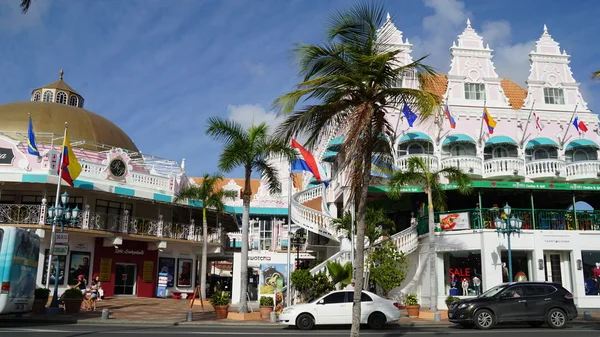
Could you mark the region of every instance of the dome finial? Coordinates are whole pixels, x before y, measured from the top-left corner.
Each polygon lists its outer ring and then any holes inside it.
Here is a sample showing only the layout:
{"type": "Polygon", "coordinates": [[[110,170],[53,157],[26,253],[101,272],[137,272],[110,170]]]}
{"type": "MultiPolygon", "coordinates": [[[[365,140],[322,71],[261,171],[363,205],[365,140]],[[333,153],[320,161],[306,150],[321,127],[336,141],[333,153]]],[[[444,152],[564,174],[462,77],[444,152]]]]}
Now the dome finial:
{"type": "Polygon", "coordinates": [[[59,73],[59,79],[62,80],[63,80],[64,72],[62,68],[61,69],[59,73]]]}
{"type": "Polygon", "coordinates": [[[467,18],[467,28],[471,28],[471,22],[469,18],[467,18]]]}

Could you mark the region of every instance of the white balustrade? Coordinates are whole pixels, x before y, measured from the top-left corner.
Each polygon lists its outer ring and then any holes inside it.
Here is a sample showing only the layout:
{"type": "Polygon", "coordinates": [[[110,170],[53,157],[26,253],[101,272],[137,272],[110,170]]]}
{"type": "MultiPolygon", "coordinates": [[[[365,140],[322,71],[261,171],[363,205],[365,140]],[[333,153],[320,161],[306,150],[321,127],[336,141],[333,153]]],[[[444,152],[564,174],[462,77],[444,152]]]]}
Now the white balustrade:
{"type": "Polygon", "coordinates": [[[171,191],[170,180],[169,178],[150,175],[150,174],[136,172],[132,172],[130,177],[132,185],[136,185],[155,189],[167,191],[171,191]]]}
{"type": "Polygon", "coordinates": [[[82,173],[80,173],[84,176],[89,176],[94,178],[98,178],[104,174],[102,173],[106,170],[106,166],[101,164],[94,163],[85,161],[81,161],[80,163],[82,167],[82,173]]]}
{"type": "Polygon", "coordinates": [[[350,253],[345,251],[339,251],[333,255],[323,262],[311,269],[310,272],[312,275],[317,274],[321,272],[326,273],[324,274],[329,275],[327,264],[330,262],[336,262],[342,264],[342,265],[350,261],[350,253]]]}
{"type": "Polygon", "coordinates": [[[329,238],[335,241],[339,241],[338,235],[338,231],[333,224],[333,218],[320,211],[311,208],[304,205],[305,202],[316,199],[323,196],[323,185],[319,185],[299,192],[294,195],[292,199],[292,214],[291,214],[293,222],[306,229],[312,232],[329,238]]]}
{"type": "Polygon", "coordinates": [[[455,156],[451,157],[448,157],[441,159],[441,169],[452,167],[461,169],[464,173],[477,176],[482,176],[483,170],[483,163],[481,157],[471,156],[455,156]]]}
{"type": "Polygon", "coordinates": [[[555,159],[546,159],[542,160],[537,160],[526,163],[525,167],[526,171],[526,176],[531,179],[542,178],[550,178],[564,176],[565,170],[565,163],[563,160],[555,159]]]}
{"type": "Polygon", "coordinates": [[[568,180],[581,180],[598,179],[600,171],[600,161],[579,161],[566,164],[566,175],[568,180]]]}
{"type": "Polygon", "coordinates": [[[484,162],[484,178],[490,178],[506,176],[525,176],[525,169],[524,160],[520,158],[510,157],[506,157],[504,158],[498,158],[486,160],[484,162]]]}
{"type": "Polygon", "coordinates": [[[397,248],[397,249],[401,251],[405,254],[409,254],[416,250],[418,246],[418,240],[417,223],[404,230],[391,236],[390,239],[394,244],[397,248]]]}
{"type": "Polygon", "coordinates": [[[425,165],[429,165],[430,171],[434,172],[438,170],[438,159],[437,157],[433,155],[423,154],[411,154],[413,155],[402,156],[397,159],[397,165],[400,170],[404,171],[408,169],[408,166],[409,158],[414,157],[416,157],[423,158],[425,165]]]}

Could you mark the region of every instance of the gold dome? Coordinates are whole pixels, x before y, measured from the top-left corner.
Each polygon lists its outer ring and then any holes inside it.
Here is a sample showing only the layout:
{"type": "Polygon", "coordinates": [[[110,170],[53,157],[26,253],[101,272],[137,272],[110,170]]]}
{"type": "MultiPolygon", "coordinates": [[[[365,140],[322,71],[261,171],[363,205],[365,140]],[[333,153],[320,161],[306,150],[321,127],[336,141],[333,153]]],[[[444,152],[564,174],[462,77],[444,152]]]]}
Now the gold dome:
{"type": "MultiPolygon", "coordinates": [[[[28,130],[28,119],[30,113],[35,133],[53,133],[59,135],[64,134],[64,123],[68,121],[70,142],[84,141],[103,144],[131,151],[138,152],[137,148],[129,136],[115,124],[101,116],[84,109],[63,104],[48,102],[16,102],[0,105],[0,132],[7,132],[7,136],[11,136],[11,133],[21,133],[26,137],[28,130]]],[[[96,150],[103,150],[93,144],[81,145],[81,147],[96,150]]],[[[37,143],[47,143],[40,139],[36,138],[37,143]]]]}

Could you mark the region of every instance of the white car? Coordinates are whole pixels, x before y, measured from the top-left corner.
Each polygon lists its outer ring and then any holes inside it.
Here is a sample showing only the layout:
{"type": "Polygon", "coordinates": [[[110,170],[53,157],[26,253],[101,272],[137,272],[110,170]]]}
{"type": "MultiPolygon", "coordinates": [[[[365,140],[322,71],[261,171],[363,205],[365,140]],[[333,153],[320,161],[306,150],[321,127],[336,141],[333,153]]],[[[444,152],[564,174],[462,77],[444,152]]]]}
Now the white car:
{"type": "MultiPolygon", "coordinates": [[[[310,330],[316,325],[325,325],[348,324],[352,324],[352,311],[354,290],[342,290],[331,292],[324,296],[307,304],[301,304],[295,305],[285,308],[279,316],[279,321],[281,325],[296,326],[302,330],[310,330]]],[[[382,329],[387,322],[394,322],[400,320],[400,315],[399,304],[391,300],[382,298],[370,292],[362,291],[360,324],[367,324],[373,329],[382,329]]]]}

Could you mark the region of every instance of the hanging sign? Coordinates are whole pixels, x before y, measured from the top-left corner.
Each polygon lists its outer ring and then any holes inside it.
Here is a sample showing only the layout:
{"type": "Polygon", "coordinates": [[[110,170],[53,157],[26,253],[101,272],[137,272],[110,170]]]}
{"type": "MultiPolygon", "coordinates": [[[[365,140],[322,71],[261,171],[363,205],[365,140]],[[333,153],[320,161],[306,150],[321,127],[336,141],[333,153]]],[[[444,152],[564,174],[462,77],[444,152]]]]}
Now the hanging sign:
{"type": "Polygon", "coordinates": [[[112,259],[110,258],[101,258],[100,261],[100,265],[99,280],[102,282],[109,282],[111,281],[111,277],[112,259]]]}
{"type": "Polygon", "coordinates": [[[54,247],[53,255],[58,256],[64,256],[68,255],[68,251],[69,247],[66,245],[60,245],[56,244],[54,247]]]}
{"type": "Polygon", "coordinates": [[[62,232],[59,232],[55,233],[55,243],[58,244],[68,244],[69,240],[69,233],[62,232]]]}
{"type": "Polygon", "coordinates": [[[0,165],[12,165],[13,160],[15,156],[14,155],[12,148],[0,148],[0,165]]]}
{"type": "Polygon", "coordinates": [[[152,283],[153,281],[154,272],[153,265],[153,261],[144,261],[143,265],[142,282],[147,283],[152,283]]]}

